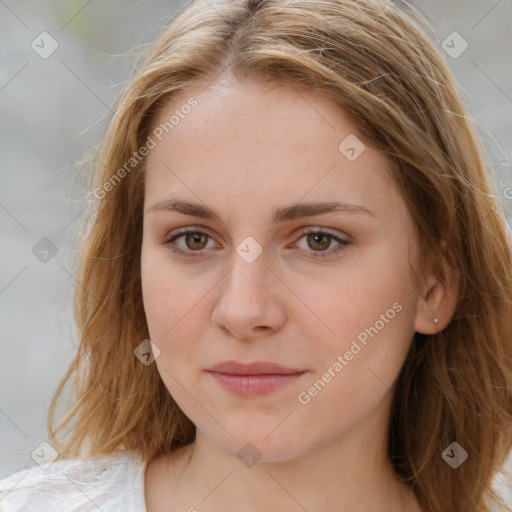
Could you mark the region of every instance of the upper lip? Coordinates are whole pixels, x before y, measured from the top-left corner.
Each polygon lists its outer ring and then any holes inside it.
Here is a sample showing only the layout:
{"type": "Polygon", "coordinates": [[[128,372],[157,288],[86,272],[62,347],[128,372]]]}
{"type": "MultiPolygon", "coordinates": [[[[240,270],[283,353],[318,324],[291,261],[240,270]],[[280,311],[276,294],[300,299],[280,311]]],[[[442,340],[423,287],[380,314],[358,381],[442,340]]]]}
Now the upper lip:
{"type": "Polygon", "coordinates": [[[262,361],[245,364],[230,360],[231,361],[226,361],[216,364],[207,370],[213,372],[235,375],[262,375],[266,374],[270,375],[285,374],[293,374],[302,373],[306,370],[301,370],[282,366],[276,363],[262,361]]]}

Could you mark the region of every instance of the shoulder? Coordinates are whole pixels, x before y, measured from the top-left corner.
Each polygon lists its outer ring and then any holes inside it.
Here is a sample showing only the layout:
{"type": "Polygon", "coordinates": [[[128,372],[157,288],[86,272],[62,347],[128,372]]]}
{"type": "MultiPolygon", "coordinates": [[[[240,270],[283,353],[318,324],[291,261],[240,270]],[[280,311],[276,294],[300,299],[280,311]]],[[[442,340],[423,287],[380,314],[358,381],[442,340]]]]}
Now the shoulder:
{"type": "Polygon", "coordinates": [[[145,512],[144,495],[144,462],[139,454],[133,451],[121,451],[108,455],[84,459],[55,460],[46,470],[37,465],[13,473],[0,481],[0,512],[29,512],[66,511],[81,512],[96,511],[108,512],[122,510],[126,512],[145,512]]]}
{"type": "Polygon", "coordinates": [[[493,490],[495,491],[508,507],[512,507],[512,480],[509,467],[505,467],[496,474],[493,480],[493,490]]]}

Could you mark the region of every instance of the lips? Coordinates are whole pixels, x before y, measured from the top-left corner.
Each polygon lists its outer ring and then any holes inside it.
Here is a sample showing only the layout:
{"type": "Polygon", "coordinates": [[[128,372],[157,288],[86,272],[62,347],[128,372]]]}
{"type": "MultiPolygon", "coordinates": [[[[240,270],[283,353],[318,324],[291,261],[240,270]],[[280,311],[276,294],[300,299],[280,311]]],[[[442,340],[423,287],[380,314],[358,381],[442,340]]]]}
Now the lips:
{"type": "Polygon", "coordinates": [[[215,365],[207,370],[214,379],[218,383],[226,390],[234,394],[248,397],[267,394],[277,390],[293,382],[302,376],[307,371],[282,366],[276,363],[268,362],[256,362],[248,364],[239,363],[235,361],[226,361],[215,365]]]}
{"type": "Polygon", "coordinates": [[[226,374],[237,375],[288,375],[301,373],[305,370],[296,369],[285,367],[275,363],[269,362],[256,362],[248,364],[239,363],[235,361],[226,361],[215,365],[208,370],[209,371],[226,374]]]}

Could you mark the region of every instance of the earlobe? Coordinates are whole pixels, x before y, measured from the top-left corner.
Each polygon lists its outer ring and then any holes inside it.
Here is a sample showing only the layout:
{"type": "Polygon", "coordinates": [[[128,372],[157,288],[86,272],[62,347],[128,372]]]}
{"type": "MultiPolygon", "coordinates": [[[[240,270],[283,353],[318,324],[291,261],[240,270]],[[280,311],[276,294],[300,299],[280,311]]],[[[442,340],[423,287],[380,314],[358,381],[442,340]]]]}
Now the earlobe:
{"type": "Polygon", "coordinates": [[[443,260],[441,267],[433,268],[431,272],[428,276],[421,284],[422,288],[417,305],[415,323],[415,331],[419,333],[432,335],[443,330],[450,322],[456,309],[458,298],[458,280],[455,271],[443,260]]]}

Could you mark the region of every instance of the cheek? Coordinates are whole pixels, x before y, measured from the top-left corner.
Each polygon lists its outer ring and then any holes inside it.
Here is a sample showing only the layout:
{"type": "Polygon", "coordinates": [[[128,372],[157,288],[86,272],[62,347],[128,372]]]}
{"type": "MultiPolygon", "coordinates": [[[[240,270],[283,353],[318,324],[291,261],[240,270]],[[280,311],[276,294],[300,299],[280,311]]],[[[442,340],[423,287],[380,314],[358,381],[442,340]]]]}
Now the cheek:
{"type": "Polygon", "coordinates": [[[186,329],[189,341],[194,339],[194,331],[201,325],[196,320],[199,315],[203,314],[200,302],[201,296],[193,287],[191,283],[185,283],[175,279],[169,274],[164,277],[160,275],[155,275],[143,277],[142,285],[144,306],[149,331],[153,341],[160,345],[165,346],[182,338],[186,329]]]}
{"type": "Polygon", "coordinates": [[[414,334],[414,320],[416,307],[414,289],[407,252],[388,247],[378,251],[373,251],[370,258],[354,258],[354,262],[348,262],[333,275],[327,293],[304,296],[332,332],[316,337],[314,356],[317,360],[316,371],[311,383],[320,378],[318,399],[314,398],[319,409],[323,403],[327,409],[332,401],[341,403],[339,410],[348,413],[353,408],[366,408],[376,404],[388,390],[399,373],[404,362],[414,334]],[[341,363],[337,356],[343,357],[341,363]]]}
{"type": "Polygon", "coordinates": [[[172,328],[185,313],[186,308],[190,309],[189,303],[194,301],[194,281],[170,266],[170,257],[161,247],[153,247],[150,242],[143,242],[141,256],[141,282],[144,307],[149,326],[160,337],[168,330],[172,328]]]}
{"type": "Polygon", "coordinates": [[[338,333],[334,342],[322,341],[316,346],[313,357],[318,358],[314,373],[299,391],[300,394],[295,399],[304,420],[308,422],[312,432],[322,431],[327,435],[336,436],[339,432],[350,430],[379,406],[386,397],[390,400],[390,393],[404,363],[413,335],[413,325],[409,318],[414,310],[407,304],[389,303],[383,300],[385,307],[381,308],[372,306],[373,310],[360,309],[368,320],[349,316],[350,308],[355,311],[352,305],[347,305],[347,315],[337,323],[338,333]]]}
{"type": "Polygon", "coordinates": [[[326,339],[336,340],[345,343],[352,339],[379,320],[381,315],[386,315],[385,320],[389,320],[382,332],[388,332],[398,324],[405,325],[405,332],[409,332],[414,324],[415,294],[411,271],[409,267],[407,252],[394,250],[390,246],[373,250],[360,251],[341,261],[339,266],[319,279],[314,279],[304,276],[294,278],[294,288],[303,301],[323,322],[321,333],[326,335],[326,339]],[[401,312],[397,315],[392,307],[397,302],[401,307],[401,312]]]}
{"type": "Polygon", "coordinates": [[[203,337],[205,326],[209,325],[209,316],[206,293],[214,285],[208,283],[206,279],[192,277],[186,272],[181,272],[175,268],[171,268],[165,252],[151,249],[145,249],[144,244],[141,256],[141,278],[143,302],[150,337],[160,350],[160,356],[155,360],[163,380],[171,390],[174,386],[165,370],[178,378],[198,365],[198,344],[203,337]]]}
{"type": "Polygon", "coordinates": [[[183,289],[183,285],[174,272],[168,272],[157,251],[147,247],[143,244],[141,259],[141,280],[143,301],[146,318],[151,339],[162,350],[172,336],[175,326],[179,324],[179,318],[183,315],[184,301],[177,298],[183,294],[179,292],[183,289]]]}
{"type": "Polygon", "coordinates": [[[198,363],[195,359],[196,351],[195,341],[200,337],[194,330],[194,322],[190,322],[190,316],[198,313],[198,310],[189,305],[192,299],[185,294],[180,292],[182,284],[173,279],[171,272],[153,272],[153,268],[163,268],[156,266],[147,267],[142,273],[142,285],[144,306],[150,339],[159,347],[160,353],[155,362],[159,374],[166,387],[175,400],[182,402],[187,399],[186,393],[183,397],[180,383],[187,383],[187,388],[190,384],[190,370],[198,363]]]}

